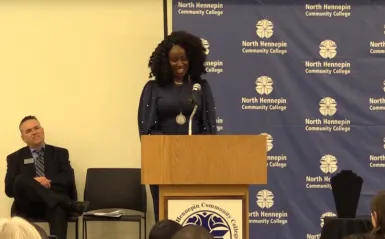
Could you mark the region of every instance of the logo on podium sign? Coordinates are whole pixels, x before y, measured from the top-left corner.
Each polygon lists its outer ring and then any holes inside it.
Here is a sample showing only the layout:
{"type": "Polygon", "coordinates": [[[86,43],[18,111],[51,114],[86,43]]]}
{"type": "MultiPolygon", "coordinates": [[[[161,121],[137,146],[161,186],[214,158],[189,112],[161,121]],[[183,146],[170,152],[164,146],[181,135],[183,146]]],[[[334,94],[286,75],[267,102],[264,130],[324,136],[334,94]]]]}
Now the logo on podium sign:
{"type": "Polygon", "coordinates": [[[168,219],[174,220],[183,226],[194,225],[205,227],[215,239],[235,239],[242,238],[242,200],[225,199],[221,200],[188,200],[184,199],[178,200],[168,199],[168,219]]]}

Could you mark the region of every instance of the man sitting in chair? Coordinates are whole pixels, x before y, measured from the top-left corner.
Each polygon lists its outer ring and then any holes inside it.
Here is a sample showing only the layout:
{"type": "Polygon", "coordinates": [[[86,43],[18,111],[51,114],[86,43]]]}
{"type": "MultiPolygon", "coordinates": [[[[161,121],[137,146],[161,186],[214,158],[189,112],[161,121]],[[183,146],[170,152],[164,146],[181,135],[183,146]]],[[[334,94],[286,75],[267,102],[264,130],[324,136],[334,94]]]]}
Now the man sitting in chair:
{"type": "Polygon", "coordinates": [[[74,173],[69,160],[69,153],[67,149],[45,144],[44,134],[44,130],[35,116],[26,116],[21,122],[19,126],[22,140],[28,145],[7,156],[7,170],[5,178],[5,192],[8,197],[15,199],[15,205],[18,216],[30,218],[45,218],[49,224],[50,234],[56,235],[58,239],[66,239],[68,219],[70,213],[83,214],[89,204],[88,202],[82,202],[72,201],[70,196],[75,185],[74,178],[74,173]]]}

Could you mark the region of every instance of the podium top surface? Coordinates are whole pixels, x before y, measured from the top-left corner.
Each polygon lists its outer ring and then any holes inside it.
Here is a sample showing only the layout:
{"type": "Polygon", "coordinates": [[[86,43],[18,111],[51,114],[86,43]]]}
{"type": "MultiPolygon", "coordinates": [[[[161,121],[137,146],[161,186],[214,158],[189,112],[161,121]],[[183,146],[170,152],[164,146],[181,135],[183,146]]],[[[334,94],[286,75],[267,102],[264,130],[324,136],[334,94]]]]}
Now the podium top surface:
{"type": "Polygon", "coordinates": [[[191,136],[185,135],[147,135],[142,137],[141,141],[142,171],[142,183],[147,184],[169,185],[210,184],[210,185],[223,184],[235,185],[240,184],[246,185],[253,184],[267,184],[267,145],[266,136],[262,135],[195,135],[191,136]]]}

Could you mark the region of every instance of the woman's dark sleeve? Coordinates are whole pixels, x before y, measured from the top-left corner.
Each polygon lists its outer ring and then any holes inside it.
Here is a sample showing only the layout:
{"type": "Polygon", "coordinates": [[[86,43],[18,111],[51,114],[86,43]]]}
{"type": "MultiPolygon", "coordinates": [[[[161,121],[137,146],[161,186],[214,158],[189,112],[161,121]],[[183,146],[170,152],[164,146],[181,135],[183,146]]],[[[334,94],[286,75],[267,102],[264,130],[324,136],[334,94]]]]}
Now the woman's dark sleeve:
{"type": "Polygon", "coordinates": [[[162,134],[158,129],[158,121],[157,106],[156,85],[155,81],[151,80],[147,82],[142,91],[139,104],[138,114],[138,118],[139,136],[145,135],[156,134],[162,134]]]}
{"type": "Polygon", "coordinates": [[[202,117],[200,125],[201,127],[201,134],[210,134],[215,135],[217,134],[216,119],[216,110],[214,98],[211,88],[209,84],[206,80],[202,80],[201,86],[202,88],[203,93],[202,100],[202,117]]]}

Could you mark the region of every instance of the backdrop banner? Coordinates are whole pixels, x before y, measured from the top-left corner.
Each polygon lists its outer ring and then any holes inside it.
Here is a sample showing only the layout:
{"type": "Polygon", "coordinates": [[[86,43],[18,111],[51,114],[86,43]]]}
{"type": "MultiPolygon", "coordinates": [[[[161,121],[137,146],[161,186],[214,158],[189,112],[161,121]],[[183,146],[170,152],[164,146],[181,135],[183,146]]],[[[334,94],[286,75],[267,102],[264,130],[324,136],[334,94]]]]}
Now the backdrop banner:
{"type": "Polygon", "coordinates": [[[361,0],[344,1],[300,0],[294,1],[270,0],[192,1],[172,0],[172,30],[184,30],[199,36],[207,49],[208,59],[206,63],[208,73],[205,77],[212,86],[217,104],[218,128],[220,134],[268,134],[268,184],[251,186],[249,216],[250,238],[286,239],[319,238],[325,216],[335,215],[336,211],[330,184],[330,177],[344,169],[352,170],[364,179],[357,215],[369,215],[369,201],[378,190],[383,190],[385,158],[385,1],[361,0]]]}

